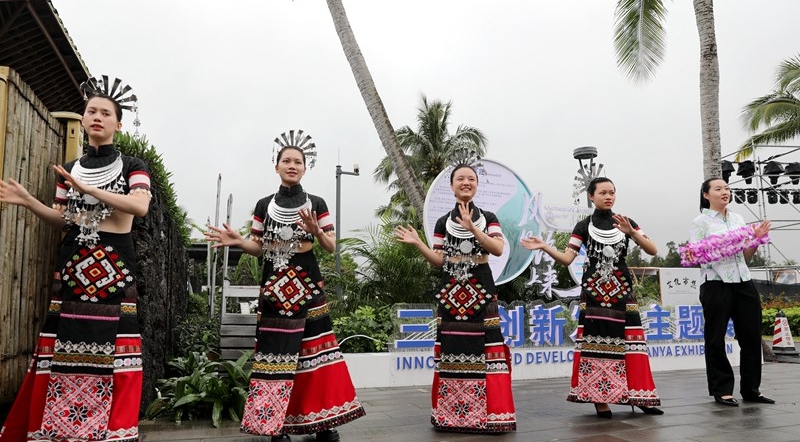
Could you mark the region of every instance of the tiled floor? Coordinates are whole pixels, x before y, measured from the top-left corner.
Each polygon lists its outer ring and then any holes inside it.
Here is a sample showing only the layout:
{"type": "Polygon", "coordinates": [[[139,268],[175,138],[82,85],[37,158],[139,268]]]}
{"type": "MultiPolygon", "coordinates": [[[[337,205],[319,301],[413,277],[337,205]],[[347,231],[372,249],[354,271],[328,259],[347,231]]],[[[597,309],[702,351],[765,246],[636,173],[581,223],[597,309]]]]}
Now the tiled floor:
{"type": "MultiPolygon", "coordinates": [[[[670,441],[722,442],[755,441],[759,442],[782,441],[800,441],[800,364],[782,363],[768,363],[763,368],[762,392],[779,402],[773,406],[742,402],[741,407],[733,408],[716,404],[707,394],[704,369],[654,373],[665,415],[651,416],[620,406],[612,406],[613,418],[609,420],[596,418],[592,405],[568,403],[564,400],[570,382],[566,378],[513,382],[518,424],[518,432],[495,436],[435,432],[430,425],[430,388],[413,387],[360,389],[358,395],[367,410],[367,416],[338,428],[344,442],[377,441],[381,442],[504,441],[639,442],[670,441]]],[[[207,422],[185,423],[179,427],[169,423],[141,421],[142,441],[266,441],[270,439],[239,435],[237,424],[228,421],[223,428],[215,429],[207,422]]],[[[292,436],[294,442],[314,440],[311,436],[292,436]]]]}

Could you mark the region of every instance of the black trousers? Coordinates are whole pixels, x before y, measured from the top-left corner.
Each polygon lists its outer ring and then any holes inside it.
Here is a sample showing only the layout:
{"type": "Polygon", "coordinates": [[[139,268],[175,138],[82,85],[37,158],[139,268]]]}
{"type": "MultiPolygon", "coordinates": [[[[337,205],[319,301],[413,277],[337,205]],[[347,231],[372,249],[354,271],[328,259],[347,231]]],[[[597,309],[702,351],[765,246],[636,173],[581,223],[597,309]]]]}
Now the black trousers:
{"type": "Polygon", "coordinates": [[[732,318],[736,338],[740,347],[740,393],[743,398],[753,399],[760,395],[762,350],[761,345],[761,322],[762,318],[760,296],[752,282],[726,283],[719,281],[706,281],[700,287],[700,301],[703,308],[705,323],[704,337],[705,341],[705,358],[709,395],[716,396],[732,395],[734,387],[734,373],[726,354],[725,339],[728,321],[732,318]]]}

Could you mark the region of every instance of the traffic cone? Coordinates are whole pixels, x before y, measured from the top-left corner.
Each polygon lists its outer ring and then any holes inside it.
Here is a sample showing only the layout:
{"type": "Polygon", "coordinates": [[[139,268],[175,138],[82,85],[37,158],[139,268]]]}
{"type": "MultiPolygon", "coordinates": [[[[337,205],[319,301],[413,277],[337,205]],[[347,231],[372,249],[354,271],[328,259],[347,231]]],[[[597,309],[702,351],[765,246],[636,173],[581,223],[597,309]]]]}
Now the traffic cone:
{"type": "Polygon", "coordinates": [[[773,345],[772,343],[773,352],[777,355],[796,356],[800,356],[795,346],[794,342],[786,315],[780,310],[777,311],[775,319],[773,345]]]}

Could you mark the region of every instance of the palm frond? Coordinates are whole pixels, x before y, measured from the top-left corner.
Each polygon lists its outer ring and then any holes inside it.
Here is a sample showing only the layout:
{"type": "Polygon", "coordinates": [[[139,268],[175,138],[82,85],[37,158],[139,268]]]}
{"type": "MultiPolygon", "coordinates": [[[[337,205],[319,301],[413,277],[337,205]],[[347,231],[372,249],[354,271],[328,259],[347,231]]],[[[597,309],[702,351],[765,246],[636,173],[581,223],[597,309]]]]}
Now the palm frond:
{"type": "Polygon", "coordinates": [[[759,145],[778,144],[789,141],[800,135],[800,119],[793,119],[776,124],[765,130],[752,136],[747,142],[740,147],[736,154],[735,161],[742,161],[751,156],[759,145]]]}
{"type": "Polygon", "coordinates": [[[775,122],[782,122],[797,118],[800,114],[800,100],[796,97],[790,94],[777,92],[772,94],[758,98],[747,104],[742,113],[742,117],[749,130],[754,131],[762,127],[771,125],[775,122]]]}
{"type": "Polygon", "coordinates": [[[394,173],[394,166],[392,162],[390,157],[386,156],[379,163],[376,167],[373,172],[373,180],[378,183],[384,184],[388,183],[391,177],[394,173]]]}
{"type": "Polygon", "coordinates": [[[781,143],[800,137],[800,55],[781,62],[776,71],[776,83],[777,89],[771,93],[755,99],[746,105],[742,111],[741,116],[744,126],[752,132],[762,130],[752,136],[737,150],[736,161],[741,161],[753,154],[758,145],[781,143]]]}
{"type": "MultiPolygon", "coordinates": [[[[422,187],[427,190],[438,175],[451,164],[453,152],[459,148],[468,147],[477,152],[479,156],[485,155],[487,140],[484,134],[478,129],[468,126],[460,125],[454,135],[449,133],[449,123],[452,110],[452,102],[443,102],[439,100],[429,100],[423,93],[420,106],[417,111],[417,126],[416,131],[409,126],[404,126],[395,131],[398,141],[406,156],[409,165],[422,187]]],[[[387,156],[374,170],[373,177],[376,182],[387,185],[387,189],[391,194],[389,203],[376,209],[376,214],[387,216],[394,221],[408,222],[419,218],[413,209],[400,181],[397,180],[391,163],[387,156]]],[[[411,225],[419,225],[416,221],[411,225]]]]}
{"type": "Polygon", "coordinates": [[[662,1],[658,0],[619,0],[615,12],[615,29],[614,44],[618,67],[624,72],[626,77],[636,82],[646,81],[651,78],[662,61],[665,49],[665,40],[666,32],[664,26],[667,11],[662,1]]]}
{"type": "Polygon", "coordinates": [[[734,161],[739,162],[743,161],[750,157],[754,153],[755,149],[754,145],[749,139],[748,142],[740,146],[735,155],[734,161]]]}
{"type": "Polygon", "coordinates": [[[794,57],[783,61],[778,67],[776,75],[776,84],[779,90],[794,93],[800,92],[800,55],[794,57]]]}

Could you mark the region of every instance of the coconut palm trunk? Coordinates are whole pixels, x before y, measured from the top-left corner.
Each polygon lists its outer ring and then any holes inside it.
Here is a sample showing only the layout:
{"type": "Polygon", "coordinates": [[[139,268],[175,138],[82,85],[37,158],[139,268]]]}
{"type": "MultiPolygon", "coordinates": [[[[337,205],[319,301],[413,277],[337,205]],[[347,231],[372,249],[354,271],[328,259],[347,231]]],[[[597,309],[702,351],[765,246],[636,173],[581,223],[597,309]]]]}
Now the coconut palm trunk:
{"type": "Polygon", "coordinates": [[[721,142],[719,116],[719,68],[714,19],[713,0],[693,0],[700,45],[700,72],[699,77],[701,125],[702,129],[703,171],[704,179],[721,176],[721,142]]]}
{"type": "Polygon", "coordinates": [[[392,162],[395,171],[411,204],[418,213],[423,213],[424,200],[425,196],[420,182],[414,174],[408,162],[398,141],[386,111],[356,40],[341,0],[327,0],[328,5],[336,31],[360,92],[375,126],[382,144],[392,162]]]}
{"type": "MultiPolygon", "coordinates": [[[[635,81],[647,81],[653,77],[663,58],[666,41],[664,23],[667,13],[663,0],[618,0],[615,16],[615,35],[614,42],[618,65],[625,73],[627,77],[635,81]]],[[[702,147],[703,151],[703,173],[705,178],[720,176],[721,172],[720,158],[721,150],[719,119],[719,66],[714,24],[713,0],[694,0],[694,9],[700,43],[700,76],[699,80],[702,147]]]]}

